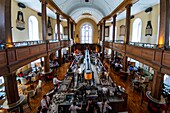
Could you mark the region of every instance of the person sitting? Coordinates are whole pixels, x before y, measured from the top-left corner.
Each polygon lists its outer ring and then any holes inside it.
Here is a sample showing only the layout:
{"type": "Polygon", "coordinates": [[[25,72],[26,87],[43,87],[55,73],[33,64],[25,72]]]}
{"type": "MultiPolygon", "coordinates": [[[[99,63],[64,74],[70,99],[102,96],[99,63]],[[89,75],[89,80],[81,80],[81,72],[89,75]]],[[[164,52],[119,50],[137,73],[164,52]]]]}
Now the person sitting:
{"type": "Polygon", "coordinates": [[[69,111],[70,109],[71,113],[77,113],[77,110],[81,110],[82,109],[82,105],[81,103],[81,107],[76,106],[76,102],[72,102],[74,103],[70,106],[69,111]]]}
{"type": "Polygon", "coordinates": [[[89,98],[86,105],[86,113],[94,113],[94,106],[91,98],[89,98]]]}
{"type": "Polygon", "coordinates": [[[19,74],[19,77],[23,77],[24,75],[22,71],[22,69],[19,74]]]}
{"type": "Polygon", "coordinates": [[[113,108],[106,103],[106,99],[102,99],[104,100],[101,102],[99,102],[97,103],[99,107],[101,113],[106,113],[106,110],[107,108],[111,110],[113,108]]]}
{"type": "Polygon", "coordinates": [[[42,100],[41,101],[42,113],[47,113],[47,112],[49,109],[50,101],[50,97],[46,95],[44,95],[42,100]]]}
{"type": "Polygon", "coordinates": [[[39,106],[38,109],[37,113],[43,113],[42,110],[42,106],[39,106]]]}
{"type": "Polygon", "coordinates": [[[58,83],[62,82],[56,78],[58,77],[54,77],[53,80],[54,87],[59,88],[60,84],[58,83]]]}

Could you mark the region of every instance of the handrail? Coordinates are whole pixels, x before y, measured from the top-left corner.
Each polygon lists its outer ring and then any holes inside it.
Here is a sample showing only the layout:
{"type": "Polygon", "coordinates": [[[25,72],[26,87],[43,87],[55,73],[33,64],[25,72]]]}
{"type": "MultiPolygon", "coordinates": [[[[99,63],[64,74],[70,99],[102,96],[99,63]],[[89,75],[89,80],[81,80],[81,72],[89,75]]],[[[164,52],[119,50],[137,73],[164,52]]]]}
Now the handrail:
{"type": "Polygon", "coordinates": [[[4,50],[5,48],[5,44],[0,44],[0,50],[4,50]]]}
{"type": "Polygon", "coordinates": [[[17,42],[13,42],[13,46],[16,47],[28,46],[42,44],[46,42],[43,40],[38,40],[36,41],[27,41],[17,42]]]}
{"type": "Polygon", "coordinates": [[[120,43],[124,44],[124,40],[115,40],[114,43],[120,43]]]}
{"type": "Polygon", "coordinates": [[[59,42],[59,40],[53,39],[49,39],[49,42],[59,42]]]}
{"type": "Polygon", "coordinates": [[[150,48],[155,48],[155,49],[159,46],[156,44],[145,43],[135,42],[129,42],[129,45],[137,46],[141,47],[150,48]]]}

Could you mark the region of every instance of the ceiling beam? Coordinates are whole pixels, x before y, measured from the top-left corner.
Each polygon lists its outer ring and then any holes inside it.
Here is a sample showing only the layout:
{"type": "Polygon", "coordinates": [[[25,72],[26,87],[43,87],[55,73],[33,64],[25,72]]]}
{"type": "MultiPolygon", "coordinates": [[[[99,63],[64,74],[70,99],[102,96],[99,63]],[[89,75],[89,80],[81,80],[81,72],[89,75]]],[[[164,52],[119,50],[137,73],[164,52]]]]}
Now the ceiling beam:
{"type": "Polygon", "coordinates": [[[119,15],[121,13],[125,10],[126,10],[125,7],[130,4],[133,4],[139,1],[140,0],[125,0],[117,7],[116,8],[116,9],[108,15],[104,17],[100,20],[98,24],[101,25],[99,24],[103,23],[104,19],[105,21],[111,18],[115,15],[119,15]]]}

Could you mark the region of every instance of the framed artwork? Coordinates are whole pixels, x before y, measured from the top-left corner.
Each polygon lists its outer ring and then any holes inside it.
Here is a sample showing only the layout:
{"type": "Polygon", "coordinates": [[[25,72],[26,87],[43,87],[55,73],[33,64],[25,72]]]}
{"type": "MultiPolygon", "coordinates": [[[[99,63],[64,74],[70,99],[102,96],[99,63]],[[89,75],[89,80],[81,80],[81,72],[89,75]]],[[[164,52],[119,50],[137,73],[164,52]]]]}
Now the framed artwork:
{"type": "Polygon", "coordinates": [[[64,27],[64,35],[68,35],[68,27],[64,27]]]}
{"type": "Polygon", "coordinates": [[[105,37],[109,37],[109,26],[106,26],[105,29],[105,37]]]}
{"type": "Polygon", "coordinates": [[[120,28],[120,36],[125,36],[125,29],[126,31],[125,25],[121,25],[120,28]]]}
{"type": "Polygon", "coordinates": [[[23,13],[20,11],[18,11],[17,16],[16,24],[16,28],[19,30],[24,30],[25,28],[25,23],[23,13]]]}

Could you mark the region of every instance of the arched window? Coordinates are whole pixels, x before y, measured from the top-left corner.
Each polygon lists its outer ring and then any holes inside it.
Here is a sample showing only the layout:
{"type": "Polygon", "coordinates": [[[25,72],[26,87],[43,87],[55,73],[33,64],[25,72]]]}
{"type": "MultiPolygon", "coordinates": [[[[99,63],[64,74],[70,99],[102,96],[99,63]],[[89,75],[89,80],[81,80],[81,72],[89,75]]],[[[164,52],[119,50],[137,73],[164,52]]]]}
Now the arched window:
{"type": "Polygon", "coordinates": [[[135,21],[133,23],[133,29],[132,32],[133,30],[132,35],[132,42],[140,42],[141,41],[142,27],[142,20],[139,18],[135,19],[135,21]]]}
{"type": "MultiPolygon", "coordinates": [[[[63,34],[63,27],[60,23],[60,34],[63,34]]],[[[55,26],[55,33],[57,33],[57,23],[55,26]]]]}
{"type": "MultiPolygon", "coordinates": [[[[113,24],[110,28],[110,33],[109,36],[110,34],[109,38],[110,36],[109,40],[113,40],[113,24]]],[[[115,39],[116,41],[117,31],[117,27],[115,25],[115,39]]]]}
{"type": "Polygon", "coordinates": [[[29,34],[29,39],[30,41],[39,40],[39,35],[38,22],[37,18],[34,16],[30,16],[28,20],[29,34]]]}
{"type": "MultiPolygon", "coordinates": [[[[60,23],[60,37],[62,40],[63,36],[63,27],[60,23]]],[[[55,26],[55,36],[57,40],[58,38],[57,31],[58,33],[57,28],[57,23],[55,26]]]]}
{"type": "Polygon", "coordinates": [[[84,26],[81,27],[81,43],[92,43],[92,34],[93,36],[92,31],[93,33],[92,26],[90,24],[86,23],[82,25],[84,26]]]}

